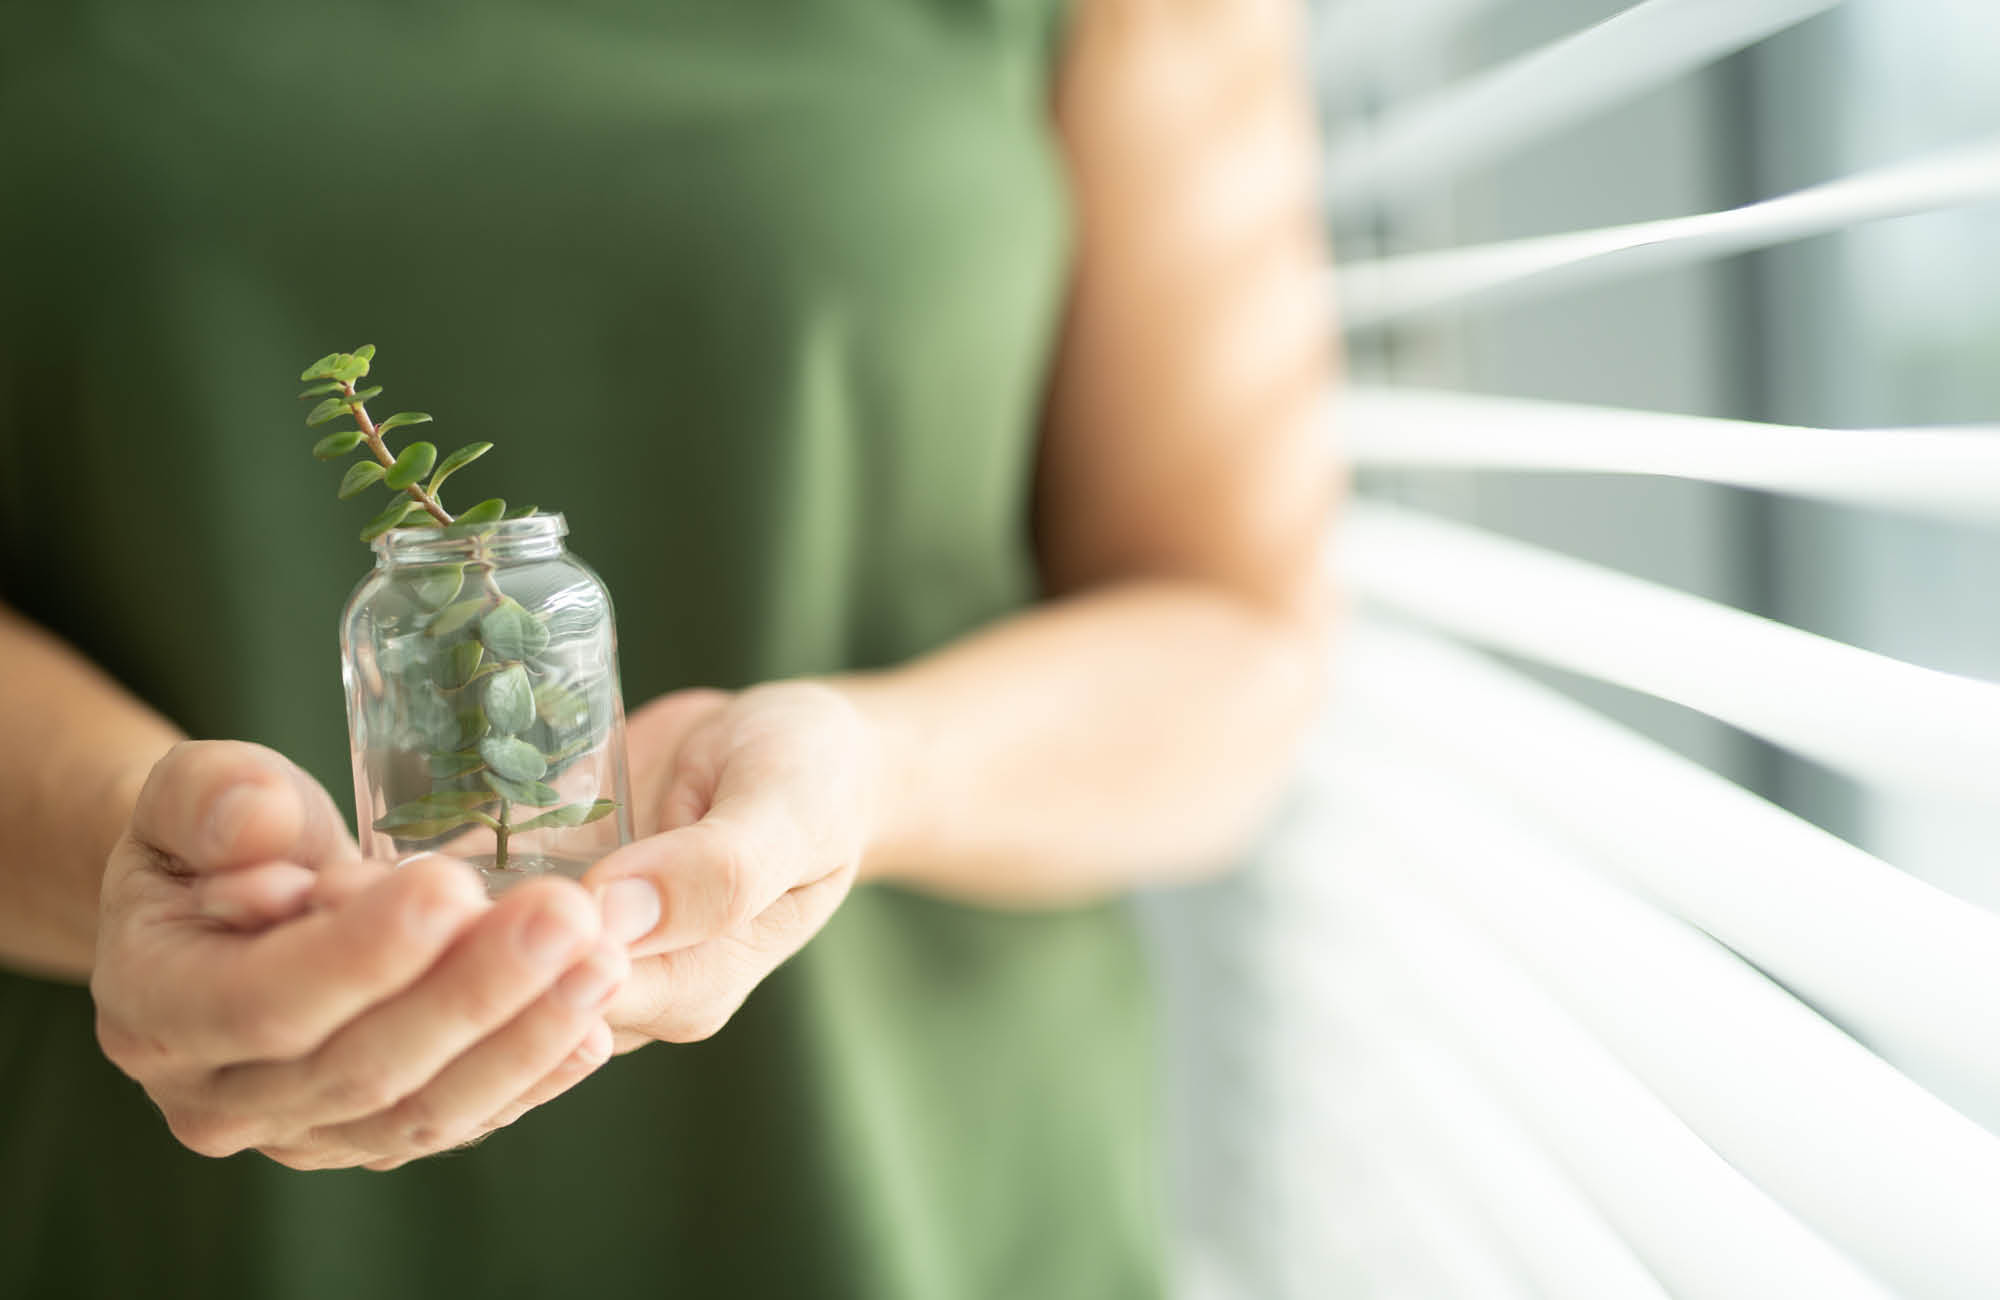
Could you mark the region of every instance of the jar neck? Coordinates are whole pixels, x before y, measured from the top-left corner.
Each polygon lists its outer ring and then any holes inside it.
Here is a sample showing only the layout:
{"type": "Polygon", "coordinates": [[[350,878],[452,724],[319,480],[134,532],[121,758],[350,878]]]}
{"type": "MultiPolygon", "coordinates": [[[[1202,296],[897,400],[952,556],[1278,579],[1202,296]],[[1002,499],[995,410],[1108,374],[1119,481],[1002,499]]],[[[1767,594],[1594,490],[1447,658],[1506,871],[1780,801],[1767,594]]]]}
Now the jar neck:
{"type": "Polygon", "coordinates": [[[564,517],[558,513],[473,525],[457,525],[445,528],[396,528],[374,540],[377,568],[481,561],[499,563],[551,558],[562,555],[567,527],[564,517]]]}

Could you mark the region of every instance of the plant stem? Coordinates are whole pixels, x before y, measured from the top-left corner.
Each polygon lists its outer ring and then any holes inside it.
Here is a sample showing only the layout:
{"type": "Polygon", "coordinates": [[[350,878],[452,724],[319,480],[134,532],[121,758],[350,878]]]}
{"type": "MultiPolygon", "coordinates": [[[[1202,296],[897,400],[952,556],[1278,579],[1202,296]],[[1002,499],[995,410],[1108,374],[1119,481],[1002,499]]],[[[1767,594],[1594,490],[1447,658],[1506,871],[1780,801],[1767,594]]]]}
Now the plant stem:
{"type": "Polygon", "coordinates": [[[508,866],[510,826],[509,821],[511,806],[504,796],[501,800],[496,833],[495,870],[505,870],[508,866]]]}
{"type": "Polygon", "coordinates": [[[495,574],[497,566],[487,552],[485,536],[480,536],[475,540],[474,565],[480,571],[482,583],[496,602],[504,601],[507,597],[497,584],[495,574]]]}
{"type": "MultiPolygon", "coordinates": [[[[379,432],[367,413],[364,404],[354,400],[355,388],[353,381],[344,381],[341,386],[350,408],[373,455],[386,469],[396,464],[396,458],[390,454],[379,432]]],[[[443,526],[450,526],[455,518],[446,511],[436,499],[419,484],[412,484],[404,491],[443,526]]]]}

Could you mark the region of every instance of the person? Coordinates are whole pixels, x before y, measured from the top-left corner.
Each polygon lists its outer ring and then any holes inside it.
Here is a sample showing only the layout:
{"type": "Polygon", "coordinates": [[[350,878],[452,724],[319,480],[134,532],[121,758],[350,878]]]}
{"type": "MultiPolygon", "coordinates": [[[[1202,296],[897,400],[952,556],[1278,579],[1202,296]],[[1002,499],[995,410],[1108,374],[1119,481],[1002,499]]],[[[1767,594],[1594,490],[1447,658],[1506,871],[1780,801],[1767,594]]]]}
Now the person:
{"type": "Polygon", "coordinates": [[[1145,979],[1123,894],[1232,863],[1276,797],[1319,690],[1329,613],[1318,557],[1339,477],[1316,413],[1333,365],[1309,111],[1292,0],[828,0],[791,4],[96,4],[16,5],[0,72],[9,197],[0,214],[0,1054],[0,1295],[322,1297],[693,1294],[890,1297],[1152,1296],[1166,1285],[1145,979]],[[498,449],[462,474],[464,500],[508,494],[560,510],[618,601],[639,838],[575,881],[541,879],[489,901],[462,863],[360,861],[349,824],[333,621],[369,558],[297,420],[290,378],[314,355],[371,341],[381,349],[372,383],[498,449]]]}

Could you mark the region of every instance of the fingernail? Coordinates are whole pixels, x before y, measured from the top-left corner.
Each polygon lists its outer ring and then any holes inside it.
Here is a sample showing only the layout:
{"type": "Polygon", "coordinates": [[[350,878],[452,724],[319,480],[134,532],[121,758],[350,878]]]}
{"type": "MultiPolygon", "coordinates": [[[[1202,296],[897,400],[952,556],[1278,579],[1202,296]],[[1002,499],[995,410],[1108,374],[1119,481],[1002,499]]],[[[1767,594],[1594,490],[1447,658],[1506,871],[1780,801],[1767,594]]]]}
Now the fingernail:
{"type": "Polygon", "coordinates": [[[596,959],[576,966],[558,982],[552,991],[557,999],[573,1009],[585,1010],[596,1006],[610,993],[615,982],[615,974],[596,959]]]}
{"type": "Polygon", "coordinates": [[[576,938],[575,930],[551,909],[544,908],[532,914],[521,930],[521,946],[529,960],[541,964],[553,961],[564,954],[576,938]]]}
{"type": "Polygon", "coordinates": [[[661,903],[657,890],[647,881],[633,876],[613,882],[605,889],[600,900],[605,932],[616,942],[628,944],[634,942],[652,931],[661,919],[661,903]]]}
{"type": "Polygon", "coordinates": [[[222,794],[216,801],[210,812],[207,829],[212,847],[216,852],[225,852],[232,847],[244,824],[250,816],[259,792],[252,787],[239,785],[222,794]]]}

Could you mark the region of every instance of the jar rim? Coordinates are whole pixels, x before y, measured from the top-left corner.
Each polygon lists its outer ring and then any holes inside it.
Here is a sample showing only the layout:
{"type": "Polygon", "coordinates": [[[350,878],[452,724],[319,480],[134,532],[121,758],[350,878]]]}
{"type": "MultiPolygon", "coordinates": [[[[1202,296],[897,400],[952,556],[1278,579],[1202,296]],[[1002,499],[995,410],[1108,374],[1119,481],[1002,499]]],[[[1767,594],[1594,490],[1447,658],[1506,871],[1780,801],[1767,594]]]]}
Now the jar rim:
{"type": "Polygon", "coordinates": [[[566,519],[559,511],[479,524],[458,524],[440,528],[397,528],[380,535],[371,542],[379,562],[401,564],[448,560],[476,555],[487,549],[512,549],[525,545],[558,543],[568,532],[566,519]]]}

